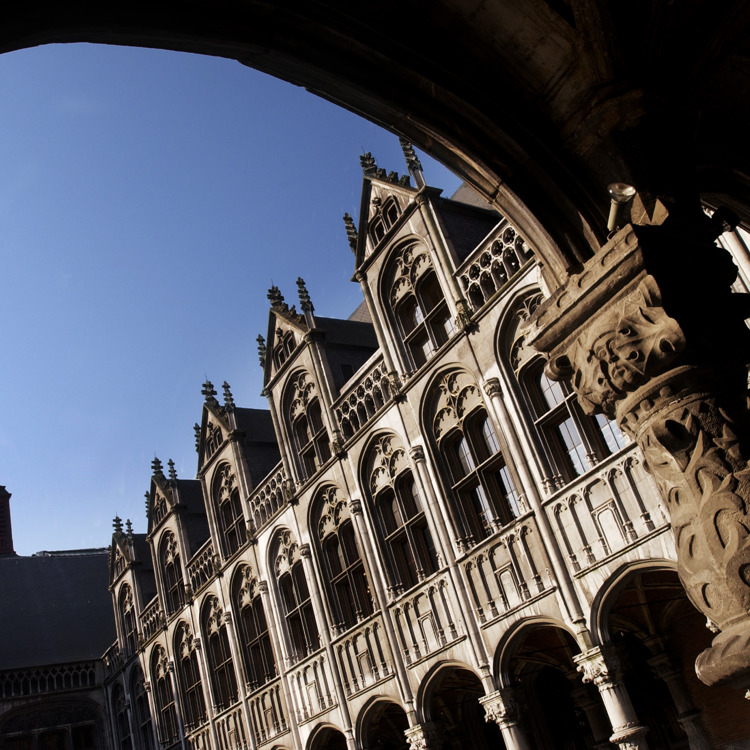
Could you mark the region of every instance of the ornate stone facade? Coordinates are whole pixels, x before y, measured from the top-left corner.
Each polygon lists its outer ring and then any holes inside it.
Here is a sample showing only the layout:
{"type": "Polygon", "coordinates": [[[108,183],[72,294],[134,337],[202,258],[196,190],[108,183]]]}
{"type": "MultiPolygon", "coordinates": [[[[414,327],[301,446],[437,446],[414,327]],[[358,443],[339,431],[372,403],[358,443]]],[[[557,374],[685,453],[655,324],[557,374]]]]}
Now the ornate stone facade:
{"type": "Polygon", "coordinates": [[[684,549],[715,556],[722,568],[680,563],[690,601],[711,608],[711,621],[729,633],[737,613],[729,595],[715,593],[720,569],[728,586],[741,589],[743,563],[741,440],[729,433],[729,407],[695,390],[708,361],[693,365],[695,327],[681,322],[669,302],[671,290],[642,268],[652,234],[627,228],[562,291],[549,295],[535,260],[536,219],[513,203],[514,222],[478,201],[447,200],[425,185],[421,169],[406,147],[410,175],[387,174],[366,154],[361,217],[344,225],[372,323],[320,318],[304,281],[298,280],[301,314],[274,287],[261,354],[268,413],[238,407],[225,384],[223,405],[208,382],[198,433],[198,480],[167,478],[155,461],[148,505],[148,549],[137,560],[122,553],[124,534],[115,535],[110,577],[125,665],[111,675],[112,692],[148,697],[148,721],[131,713],[120,739],[138,750],[151,747],[353,750],[383,746],[400,750],[585,748],[691,748],[697,750],[750,740],[750,724],[725,719],[745,708],[739,692],[709,706],[693,676],[694,659],[710,637],[676,576],[684,549]],[[136,648],[125,649],[132,611],[136,611],[136,648]],[[151,690],[135,693],[144,676],[151,690]],[[532,347],[551,353],[549,364],[532,347]]]}

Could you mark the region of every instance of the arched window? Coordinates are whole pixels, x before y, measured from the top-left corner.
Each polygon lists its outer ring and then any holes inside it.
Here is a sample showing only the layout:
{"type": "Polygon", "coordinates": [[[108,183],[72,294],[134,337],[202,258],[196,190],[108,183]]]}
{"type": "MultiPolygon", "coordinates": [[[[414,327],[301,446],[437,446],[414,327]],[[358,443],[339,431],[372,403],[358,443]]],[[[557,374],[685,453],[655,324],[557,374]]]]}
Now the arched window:
{"type": "Polygon", "coordinates": [[[395,197],[391,196],[381,205],[381,199],[378,197],[373,198],[372,202],[375,210],[369,221],[369,231],[372,239],[375,244],[379,243],[388,231],[396,222],[400,214],[400,207],[395,197]]]}
{"type": "Polygon", "coordinates": [[[504,460],[493,423],[485,408],[476,383],[466,372],[453,372],[442,377],[438,385],[438,393],[432,409],[432,431],[448,482],[452,489],[451,509],[461,548],[471,547],[520,515],[519,497],[511,471],[504,460]]]}
{"type": "Polygon", "coordinates": [[[277,369],[289,358],[294,351],[296,344],[294,334],[290,331],[285,332],[280,328],[276,328],[275,345],[273,349],[273,357],[274,363],[277,369]]]}
{"type": "Polygon", "coordinates": [[[293,447],[298,458],[300,477],[303,481],[311,477],[332,455],[327,431],[324,424],[319,401],[315,394],[315,387],[306,373],[301,373],[292,380],[288,397],[288,408],[287,412],[293,440],[293,447]]]}
{"type": "Polygon", "coordinates": [[[115,725],[117,733],[117,742],[120,750],[131,750],[133,745],[132,740],[126,699],[123,687],[119,684],[114,687],[112,700],[113,712],[115,719],[115,725]]]}
{"type": "Polygon", "coordinates": [[[176,710],[169,669],[167,655],[163,647],[159,645],[153,651],[151,661],[151,674],[154,693],[155,706],[157,714],[157,724],[160,740],[163,744],[168,744],[176,740],[179,734],[176,710]]]}
{"type": "Polygon", "coordinates": [[[369,582],[356,543],[353,520],[346,500],[337,488],[331,487],[323,491],[318,499],[319,507],[317,514],[317,535],[329,603],[333,621],[341,630],[351,628],[373,611],[369,582]]]}
{"type": "Polygon", "coordinates": [[[128,656],[133,655],[136,651],[136,616],[132,589],[128,584],[124,584],[120,589],[119,600],[119,609],[121,621],[123,644],[123,653],[128,656]]]}
{"type": "Polygon", "coordinates": [[[397,331],[404,343],[412,366],[419,369],[454,332],[454,326],[439,283],[426,248],[413,243],[402,250],[391,261],[391,270],[387,277],[389,282],[386,302],[394,312],[397,331]]]}
{"type": "Polygon", "coordinates": [[[315,618],[299,545],[290,531],[280,531],[275,543],[276,556],[275,561],[275,574],[283,613],[286,623],[292,657],[296,661],[318,649],[320,645],[318,629],[315,618]]]}
{"type": "Polygon", "coordinates": [[[206,432],[206,456],[209,457],[213,455],[220,447],[223,441],[223,436],[221,428],[213,423],[209,423],[206,432]]]}
{"type": "Polygon", "coordinates": [[[234,610],[238,615],[238,631],[245,670],[249,684],[254,689],[275,678],[277,671],[266,619],[261,598],[258,581],[250,566],[243,566],[235,578],[233,589],[233,602],[234,610]]]}
{"type": "Polygon", "coordinates": [[[368,475],[367,481],[387,565],[391,591],[398,594],[414,586],[438,568],[437,556],[422,505],[404,449],[395,437],[386,436],[379,439],[371,449],[367,466],[368,475]]]}
{"type": "Polygon", "coordinates": [[[246,522],[243,514],[239,491],[234,474],[229,464],[224,464],[218,469],[214,482],[214,489],[213,494],[219,527],[222,538],[222,544],[224,555],[228,557],[235,553],[247,540],[246,522]]]}
{"type": "Polygon", "coordinates": [[[164,583],[165,607],[167,614],[172,614],[181,609],[184,604],[184,593],[183,576],[178,545],[175,535],[171,531],[165,533],[162,538],[160,558],[164,583]]]}
{"type": "Polygon", "coordinates": [[[148,703],[148,698],[146,694],[143,674],[139,666],[133,670],[131,681],[131,694],[134,706],[134,714],[135,729],[139,742],[139,746],[140,750],[153,750],[153,730],[151,720],[151,714],[148,703]]]}
{"type": "Polygon", "coordinates": [[[184,722],[188,731],[206,721],[206,711],[204,698],[198,663],[198,658],[192,633],[189,624],[181,622],[175,631],[174,650],[177,662],[178,683],[180,688],[180,700],[184,722]]]}
{"type": "Polygon", "coordinates": [[[509,362],[516,374],[525,400],[530,409],[550,472],[565,482],[571,481],[590,468],[598,461],[625,446],[626,440],[614,421],[602,415],[592,417],[585,415],[568,383],[551,380],[544,371],[544,362],[528,344],[524,325],[543,298],[538,292],[527,296],[518,306],[505,333],[509,362]]]}
{"type": "Polygon", "coordinates": [[[238,696],[236,677],[229,644],[227,630],[221,605],[217,597],[211,595],[204,604],[202,621],[214,698],[219,708],[223,709],[236,701],[238,696]]]}

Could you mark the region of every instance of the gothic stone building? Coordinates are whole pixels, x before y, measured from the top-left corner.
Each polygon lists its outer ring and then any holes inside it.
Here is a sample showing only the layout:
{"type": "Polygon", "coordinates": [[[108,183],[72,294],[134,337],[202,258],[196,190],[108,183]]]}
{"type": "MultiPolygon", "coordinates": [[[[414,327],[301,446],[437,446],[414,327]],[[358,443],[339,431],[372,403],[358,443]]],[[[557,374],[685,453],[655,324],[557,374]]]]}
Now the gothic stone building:
{"type": "Polygon", "coordinates": [[[388,174],[366,155],[359,224],[344,217],[364,304],[348,321],[319,317],[303,281],[299,280],[299,311],[273,287],[267,335],[258,340],[269,411],[239,408],[225,382],[222,400],[207,381],[200,425],[196,425],[197,479],[182,479],[155,459],[147,503],[148,533],[140,536],[118,526],[111,547],[110,582],[119,638],[106,657],[117,746],[123,750],[185,749],[366,750],[665,748],[749,748],[750,723],[742,696],[728,687],[706,688],[694,675],[695,658],[713,637],[677,579],[675,545],[667,510],[638,449],[607,416],[587,414],[566,383],[553,380],[528,340],[528,319],[548,294],[533,250],[544,237],[535,219],[514,200],[503,217],[463,188],[450,200],[425,184],[420,165],[405,143],[409,176],[388,174]]]}

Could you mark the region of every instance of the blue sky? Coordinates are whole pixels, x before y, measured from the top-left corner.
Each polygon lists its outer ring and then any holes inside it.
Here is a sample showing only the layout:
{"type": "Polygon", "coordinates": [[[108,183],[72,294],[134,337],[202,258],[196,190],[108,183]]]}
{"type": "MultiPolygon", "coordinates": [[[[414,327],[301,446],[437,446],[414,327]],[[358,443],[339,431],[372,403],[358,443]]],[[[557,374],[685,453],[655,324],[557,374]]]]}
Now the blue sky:
{"type": "MultiPolygon", "coordinates": [[[[193,423],[200,420],[202,381],[229,382],[238,406],[264,407],[255,338],[267,329],[267,288],[275,282],[290,303],[296,303],[296,277],[303,276],[319,315],[347,317],[361,299],[341,217],[346,211],[357,218],[362,175],[358,155],[370,150],[384,169],[406,172],[397,137],[300,89],[226,60],[163,51],[89,45],[53,45],[0,56],[0,164],[0,249],[3,364],[0,379],[5,405],[0,423],[0,483],[10,491],[15,548],[18,553],[108,545],[113,515],[132,519],[136,531],[145,531],[144,499],[154,455],[175,461],[179,477],[196,476],[193,423]]],[[[422,155],[427,181],[452,195],[460,181],[443,167],[422,155]]]]}

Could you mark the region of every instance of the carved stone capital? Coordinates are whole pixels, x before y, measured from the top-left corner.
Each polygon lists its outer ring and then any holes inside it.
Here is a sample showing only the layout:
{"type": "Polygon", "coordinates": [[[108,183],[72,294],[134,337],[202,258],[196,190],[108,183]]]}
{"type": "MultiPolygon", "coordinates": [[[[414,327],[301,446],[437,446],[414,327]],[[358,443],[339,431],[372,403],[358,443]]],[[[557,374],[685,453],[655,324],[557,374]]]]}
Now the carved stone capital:
{"type": "Polygon", "coordinates": [[[300,553],[303,558],[311,558],[311,551],[310,546],[307,542],[303,544],[299,545],[299,549],[300,553]]]}
{"type": "Polygon", "coordinates": [[[356,515],[363,513],[362,506],[362,500],[358,498],[351,498],[349,502],[349,507],[352,513],[356,515]]]}
{"type": "Polygon", "coordinates": [[[518,704],[512,688],[506,688],[494,692],[486,696],[479,699],[480,704],[482,705],[485,711],[485,722],[494,722],[501,727],[511,722],[516,722],[518,715],[518,704]]]}
{"type": "Polygon", "coordinates": [[[731,682],[750,686],[750,416],[747,405],[747,368],[750,334],[743,320],[750,312],[747,295],[731,294],[730,286],[737,272],[726,252],[714,245],[706,232],[680,233],[666,227],[626,227],[573,277],[534,313],[529,338],[534,347],[549,355],[548,372],[557,379],[569,379],[585,411],[615,416],[621,429],[637,441],[669,511],[677,549],[679,576],[692,603],[722,632],[696,662],[697,675],[708,684],[731,682]]]}
{"type": "Polygon", "coordinates": [[[420,725],[416,725],[407,729],[404,733],[411,750],[435,750],[441,746],[441,739],[436,726],[432,722],[420,725]]]}
{"type": "Polygon", "coordinates": [[[418,445],[410,448],[410,456],[415,463],[425,462],[425,455],[424,448],[418,445]]]}
{"type": "Polygon", "coordinates": [[[618,679],[620,664],[613,650],[600,647],[595,647],[572,658],[575,663],[584,683],[591,683],[601,689],[615,684],[618,679]]]}
{"type": "Polygon", "coordinates": [[[502,389],[499,378],[491,378],[484,383],[484,389],[487,394],[490,398],[497,396],[498,397],[502,397],[502,389]]]}
{"type": "Polygon", "coordinates": [[[257,583],[259,591],[263,594],[268,594],[269,590],[269,585],[267,581],[263,580],[259,580],[257,583]]]}

